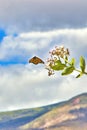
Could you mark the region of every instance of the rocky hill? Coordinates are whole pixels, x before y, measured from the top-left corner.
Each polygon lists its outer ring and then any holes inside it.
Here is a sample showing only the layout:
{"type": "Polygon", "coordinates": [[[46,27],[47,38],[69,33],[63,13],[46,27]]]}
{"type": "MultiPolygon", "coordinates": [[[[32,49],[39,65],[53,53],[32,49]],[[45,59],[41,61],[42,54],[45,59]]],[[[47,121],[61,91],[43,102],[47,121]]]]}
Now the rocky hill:
{"type": "Polygon", "coordinates": [[[55,108],[54,108],[48,112],[31,122],[21,127],[20,128],[20,129],[29,130],[87,130],[87,94],[84,94],[77,96],[73,98],[68,101],[65,102],[59,106],[55,108]]]}
{"type": "Polygon", "coordinates": [[[59,103],[46,106],[37,108],[29,109],[20,110],[16,111],[4,112],[0,112],[0,130],[87,130],[87,93],[86,93],[76,96],[69,100],[64,102],[59,103]]]}

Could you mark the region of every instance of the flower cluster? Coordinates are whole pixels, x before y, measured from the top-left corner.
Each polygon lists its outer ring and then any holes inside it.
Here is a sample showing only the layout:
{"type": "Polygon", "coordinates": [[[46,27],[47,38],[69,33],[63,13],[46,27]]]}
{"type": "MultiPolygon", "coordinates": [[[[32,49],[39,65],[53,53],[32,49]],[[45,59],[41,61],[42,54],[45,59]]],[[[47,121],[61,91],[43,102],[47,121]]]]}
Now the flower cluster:
{"type": "Polygon", "coordinates": [[[48,71],[48,76],[50,76],[54,74],[54,71],[51,67],[53,63],[54,65],[54,62],[50,59],[48,59],[47,62],[46,67],[45,67],[48,71]]]}
{"type": "Polygon", "coordinates": [[[48,74],[49,76],[54,74],[54,69],[52,69],[52,65],[53,67],[58,59],[59,60],[64,59],[64,58],[69,56],[70,54],[68,48],[64,48],[64,46],[57,47],[56,45],[55,49],[54,49],[48,53],[50,53],[50,58],[47,59],[46,69],[48,70],[48,74]]]}
{"type": "Polygon", "coordinates": [[[63,58],[66,56],[70,55],[68,48],[64,48],[64,46],[57,47],[56,45],[55,49],[48,53],[52,54],[50,55],[53,56],[58,56],[56,57],[60,58],[58,57],[63,58]]]}

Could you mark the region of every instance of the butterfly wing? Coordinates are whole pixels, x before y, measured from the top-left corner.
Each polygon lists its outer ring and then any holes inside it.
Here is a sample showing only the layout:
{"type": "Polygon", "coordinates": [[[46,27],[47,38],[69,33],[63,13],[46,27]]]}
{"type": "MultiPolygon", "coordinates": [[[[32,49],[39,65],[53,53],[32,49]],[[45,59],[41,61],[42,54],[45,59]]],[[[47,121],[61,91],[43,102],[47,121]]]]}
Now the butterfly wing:
{"type": "Polygon", "coordinates": [[[44,61],[38,57],[35,56],[29,60],[29,63],[32,63],[36,65],[40,63],[44,64],[44,61]]]}

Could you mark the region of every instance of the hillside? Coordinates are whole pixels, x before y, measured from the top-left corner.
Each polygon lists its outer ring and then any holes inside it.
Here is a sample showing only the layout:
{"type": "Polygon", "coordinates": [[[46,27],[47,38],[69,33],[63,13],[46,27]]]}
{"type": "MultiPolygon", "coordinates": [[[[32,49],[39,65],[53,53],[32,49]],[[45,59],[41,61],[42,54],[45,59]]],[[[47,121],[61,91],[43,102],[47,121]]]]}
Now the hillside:
{"type": "Polygon", "coordinates": [[[42,107],[30,109],[19,110],[17,111],[4,112],[0,112],[0,130],[34,130],[87,130],[87,93],[86,93],[79,95],[67,101],[55,104],[42,107]]]}
{"type": "Polygon", "coordinates": [[[0,130],[2,129],[5,130],[3,129],[7,130],[12,129],[10,130],[14,129],[18,129],[17,128],[19,129],[20,126],[30,122],[44,114],[56,107],[58,107],[59,104],[54,104],[56,105],[52,104],[54,105],[50,105],[42,107],[36,108],[27,109],[12,111],[4,112],[0,112],[0,130]]]}
{"type": "Polygon", "coordinates": [[[19,128],[22,130],[87,130],[87,94],[83,94],[78,96],[77,96],[71,99],[60,106],[57,107],[52,109],[52,110],[48,112],[40,117],[29,123],[19,128]]]}

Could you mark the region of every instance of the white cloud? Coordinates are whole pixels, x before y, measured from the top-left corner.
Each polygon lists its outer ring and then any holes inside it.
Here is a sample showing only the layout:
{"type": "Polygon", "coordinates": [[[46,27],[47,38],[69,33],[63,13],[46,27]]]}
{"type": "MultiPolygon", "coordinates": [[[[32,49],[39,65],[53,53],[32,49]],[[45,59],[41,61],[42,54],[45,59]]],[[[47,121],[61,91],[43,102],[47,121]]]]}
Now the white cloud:
{"type": "Polygon", "coordinates": [[[57,87],[53,85],[54,83],[54,79],[48,77],[46,71],[41,67],[36,69],[30,66],[26,65],[13,65],[15,66],[4,67],[0,67],[0,80],[1,78],[0,87],[0,106],[0,111],[5,110],[13,108],[18,108],[34,107],[39,105],[43,105],[49,103],[50,101],[48,100],[52,99],[53,100],[54,95],[55,97],[55,92],[54,88],[57,87]],[[49,89],[50,90],[52,90],[53,94],[51,93],[50,92],[48,96],[49,89]],[[54,89],[54,93],[53,91],[54,89]]]}
{"type": "Polygon", "coordinates": [[[87,91],[86,82],[86,76],[80,79],[76,79],[71,76],[64,77],[60,76],[57,72],[55,76],[49,77],[47,76],[47,72],[44,68],[44,65],[42,68],[39,64],[39,66],[30,65],[26,64],[27,65],[23,65],[19,64],[21,65],[16,65],[4,67],[1,66],[0,69],[0,111],[18,109],[23,108],[27,108],[40,106],[54,103],[66,100],[76,95],[87,91]]]}
{"type": "Polygon", "coordinates": [[[84,29],[63,29],[51,31],[43,32],[37,32],[21,33],[17,36],[15,37],[11,35],[6,36],[2,42],[0,46],[0,59],[2,60],[6,59],[8,60],[13,58],[14,60],[14,57],[19,57],[22,61],[30,56],[37,55],[44,57],[46,57],[46,54],[51,50],[49,49],[56,45],[60,45],[63,44],[64,46],[69,48],[71,52],[71,55],[77,57],[83,54],[83,57],[86,53],[87,41],[86,33],[87,35],[87,28],[82,28],[84,29]]]}

